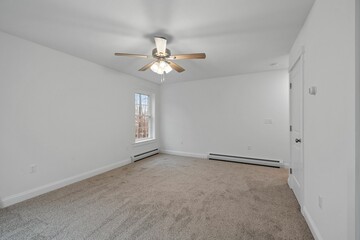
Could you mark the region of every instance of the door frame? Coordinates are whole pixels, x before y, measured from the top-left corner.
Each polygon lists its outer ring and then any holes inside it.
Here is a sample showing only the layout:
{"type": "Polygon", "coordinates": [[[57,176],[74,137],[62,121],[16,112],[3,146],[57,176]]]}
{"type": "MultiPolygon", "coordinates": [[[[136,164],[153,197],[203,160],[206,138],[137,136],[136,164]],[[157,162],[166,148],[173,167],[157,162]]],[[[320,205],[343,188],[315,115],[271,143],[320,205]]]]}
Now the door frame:
{"type": "MultiPolygon", "coordinates": [[[[300,64],[301,78],[301,87],[299,97],[300,95],[300,110],[301,108],[300,117],[300,130],[301,134],[300,137],[302,141],[300,147],[300,158],[302,162],[302,168],[303,170],[302,175],[301,192],[300,200],[298,200],[302,212],[303,209],[305,196],[305,172],[304,149],[304,89],[305,75],[304,66],[305,62],[304,59],[305,53],[305,49],[303,45],[299,50],[297,54],[295,55],[296,57],[292,63],[289,68],[289,84],[290,86],[291,80],[291,73],[294,68],[297,64],[300,64]]],[[[292,190],[294,182],[293,175],[291,174],[293,166],[292,155],[292,133],[290,130],[289,134],[290,150],[290,164],[288,184],[292,190]]],[[[292,121],[291,117],[291,108],[292,104],[291,95],[291,90],[289,86],[289,122],[291,126],[292,121]]]]}

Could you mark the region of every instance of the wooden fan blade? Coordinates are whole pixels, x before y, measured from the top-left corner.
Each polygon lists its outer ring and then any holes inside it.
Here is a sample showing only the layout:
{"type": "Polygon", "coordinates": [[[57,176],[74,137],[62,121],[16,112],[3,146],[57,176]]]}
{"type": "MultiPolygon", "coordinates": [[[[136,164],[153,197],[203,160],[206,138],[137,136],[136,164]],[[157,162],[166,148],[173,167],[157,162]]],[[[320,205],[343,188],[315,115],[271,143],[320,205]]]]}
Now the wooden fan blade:
{"type": "Polygon", "coordinates": [[[145,71],[151,67],[156,61],[154,61],[146,65],[137,71],[145,71]]]}
{"type": "Polygon", "coordinates": [[[206,58],[206,54],[204,53],[194,53],[190,54],[179,54],[170,56],[168,59],[176,60],[189,59],[204,59],[206,58]]]}
{"type": "Polygon", "coordinates": [[[179,65],[170,61],[167,61],[167,62],[170,66],[172,68],[178,72],[182,72],[186,70],[179,65]]]}
{"type": "Polygon", "coordinates": [[[156,46],[157,52],[159,55],[163,55],[163,57],[166,53],[166,51],[167,39],[163,37],[154,37],[155,42],[156,46]]]}
{"type": "Polygon", "coordinates": [[[122,53],[116,53],[113,55],[118,56],[134,57],[144,58],[148,58],[150,57],[146,55],[136,54],[122,53]]]}

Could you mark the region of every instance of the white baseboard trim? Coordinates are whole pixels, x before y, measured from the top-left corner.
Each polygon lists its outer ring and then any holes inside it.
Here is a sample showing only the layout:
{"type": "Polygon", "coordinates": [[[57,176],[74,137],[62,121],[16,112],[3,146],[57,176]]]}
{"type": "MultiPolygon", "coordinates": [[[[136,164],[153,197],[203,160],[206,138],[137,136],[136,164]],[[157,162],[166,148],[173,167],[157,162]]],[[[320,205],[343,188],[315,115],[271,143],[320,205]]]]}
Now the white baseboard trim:
{"type": "Polygon", "coordinates": [[[289,174],[288,180],[288,184],[291,190],[292,188],[293,190],[292,179],[292,175],[289,174]]]}
{"type": "Polygon", "coordinates": [[[188,157],[199,158],[203,159],[207,159],[207,154],[191,153],[178,151],[168,150],[164,150],[160,149],[160,153],[162,153],[172,155],[188,157]]]}
{"type": "Polygon", "coordinates": [[[313,219],[307,210],[308,209],[304,206],[301,211],[311,231],[315,239],[316,240],[323,240],[323,239],[318,228],[317,227],[313,219]]]}
{"type": "Polygon", "coordinates": [[[0,199],[0,208],[4,208],[12,205],[32,198],[43,194],[63,187],[82,180],[92,177],[111,170],[120,167],[124,166],[131,163],[131,158],[125,160],[105,166],[71,177],[58,181],[48,184],[23,192],[6,197],[0,199]]]}
{"type": "Polygon", "coordinates": [[[283,168],[290,169],[290,165],[287,161],[286,163],[284,162],[283,161],[282,166],[283,168]]]}
{"type": "MultiPolygon", "coordinates": [[[[305,206],[301,206],[301,212],[305,219],[315,240],[323,240],[323,239],[313,219],[309,213],[306,207],[305,206]]],[[[288,180],[288,184],[291,189],[293,189],[293,180],[292,175],[289,175],[288,180]]]]}

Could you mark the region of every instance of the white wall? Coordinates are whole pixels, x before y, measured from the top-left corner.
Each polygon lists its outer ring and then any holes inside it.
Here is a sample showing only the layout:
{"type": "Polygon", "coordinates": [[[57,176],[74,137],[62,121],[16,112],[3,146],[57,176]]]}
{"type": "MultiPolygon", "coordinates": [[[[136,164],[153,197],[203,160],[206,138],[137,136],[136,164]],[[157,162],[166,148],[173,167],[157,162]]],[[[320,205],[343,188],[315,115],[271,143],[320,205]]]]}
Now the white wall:
{"type": "Polygon", "coordinates": [[[132,154],[159,147],[157,141],[137,148],[133,145],[134,139],[134,91],[139,89],[153,92],[159,97],[159,85],[131,77],[87,61],[47,48],[25,40],[0,32],[0,179],[0,199],[4,205],[8,205],[54,188],[129,162],[129,158],[132,154]],[[28,173],[32,164],[38,165],[37,172],[32,174],[28,173]]]}
{"type": "MultiPolygon", "coordinates": [[[[360,226],[360,0],[356,0],[356,22],[355,26],[356,32],[356,62],[355,60],[356,66],[356,87],[355,91],[356,97],[356,134],[357,132],[356,139],[356,170],[357,168],[356,175],[356,226],[360,226]]],[[[356,240],[360,240],[360,227],[356,227],[356,240]]]]}
{"type": "Polygon", "coordinates": [[[161,89],[162,151],[204,157],[210,152],[259,158],[273,159],[287,162],[289,158],[289,77],[287,71],[283,70],[228,77],[171,84],[164,84],[161,89]],[[264,124],[264,119],[271,119],[273,124],[264,124]],[[252,150],[248,150],[248,146],[252,146],[252,150]]]}
{"type": "Polygon", "coordinates": [[[332,240],[345,239],[355,239],[355,139],[355,0],[317,0],[292,50],[291,57],[293,63],[301,46],[305,46],[305,65],[304,122],[304,151],[305,171],[304,214],[318,239],[332,240]],[[309,95],[307,91],[310,86],[317,86],[319,93],[315,96],[309,95]],[[321,210],[318,204],[318,196],[323,196],[323,206],[321,210]]]}

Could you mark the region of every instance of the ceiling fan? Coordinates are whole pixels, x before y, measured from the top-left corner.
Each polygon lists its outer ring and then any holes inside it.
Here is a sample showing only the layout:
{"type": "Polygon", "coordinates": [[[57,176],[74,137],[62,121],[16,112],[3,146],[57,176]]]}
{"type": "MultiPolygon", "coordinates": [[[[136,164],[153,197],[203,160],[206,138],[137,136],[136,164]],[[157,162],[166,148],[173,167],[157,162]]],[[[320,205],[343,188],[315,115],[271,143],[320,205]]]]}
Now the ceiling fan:
{"type": "Polygon", "coordinates": [[[153,49],[151,56],[138,54],[120,53],[115,53],[115,56],[125,56],[129,57],[148,58],[153,58],[154,60],[146,65],[139,69],[139,71],[145,71],[150,68],[154,72],[158,74],[162,75],[161,82],[163,82],[165,78],[164,77],[165,75],[174,69],[176,71],[180,73],[186,70],[179,65],[169,60],[199,59],[206,59],[206,53],[199,53],[183,54],[171,55],[171,51],[167,47],[167,39],[164,37],[154,37],[156,48],[153,49]]]}

